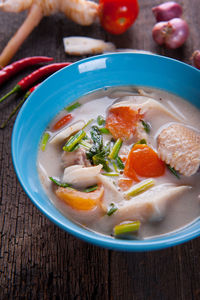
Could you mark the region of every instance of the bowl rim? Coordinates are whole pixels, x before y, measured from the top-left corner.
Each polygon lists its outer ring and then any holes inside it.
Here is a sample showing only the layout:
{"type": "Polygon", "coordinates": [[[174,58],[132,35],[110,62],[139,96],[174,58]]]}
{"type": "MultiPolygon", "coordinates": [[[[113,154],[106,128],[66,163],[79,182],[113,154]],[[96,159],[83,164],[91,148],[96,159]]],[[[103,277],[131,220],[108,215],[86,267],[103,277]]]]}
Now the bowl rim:
{"type": "MultiPolygon", "coordinates": [[[[105,235],[91,231],[80,226],[66,218],[67,220],[67,225],[62,222],[56,217],[48,211],[45,207],[41,205],[37,198],[32,195],[24,182],[19,169],[17,156],[15,152],[15,145],[17,141],[17,135],[18,129],[20,125],[20,120],[23,115],[24,109],[28,104],[30,102],[26,101],[23,105],[21,109],[16,118],[12,133],[11,144],[12,160],[17,177],[26,194],[35,206],[49,219],[55,224],[62,229],[82,240],[101,247],[114,250],[125,251],[140,252],[145,251],[158,250],[181,244],[200,236],[200,227],[195,230],[185,233],[179,236],[170,236],[170,233],[159,237],[154,237],[153,239],[135,240],[129,240],[115,239],[105,235]]],[[[172,58],[167,57],[156,54],[135,53],[123,52],[121,53],[111,53],[93,56],[91,57],[79,60],[67,67],[69,71],[75,69],[81,64],[89,61],[107,57],[116,56],[142,56],[155,56],[163,60],[169,61],[170,63],[174,63],[184,65],[185,67],[198,72],[200,75],[200,71],[193,67],[185,63],[172,58]]],[[[50,76],[39,85],[38,89],[42,89],[43,84],[47,82],[51,78],[56,79],[57,74],[63,72],[64,68],[50,76]]],[[[185,226],[187,227],[198,221],[199,218],[190,223],[185,226]]],[[[185,228],[183,226],[180,230],[174,231],[177,233],[185,228]]],[[[30,97],[30,98],[34,97],[34,92],[30,97]]]]}

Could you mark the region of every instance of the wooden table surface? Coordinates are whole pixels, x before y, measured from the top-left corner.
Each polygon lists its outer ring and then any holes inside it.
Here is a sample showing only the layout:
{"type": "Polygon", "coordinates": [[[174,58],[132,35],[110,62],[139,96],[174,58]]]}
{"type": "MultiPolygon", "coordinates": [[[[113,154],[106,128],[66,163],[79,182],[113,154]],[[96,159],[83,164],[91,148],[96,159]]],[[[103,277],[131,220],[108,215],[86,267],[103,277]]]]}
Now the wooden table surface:
{"type": "MultiPolygon", "coordinates": [[[[135,253],[117,252],[100,248],[81,241],[57,227],[39,212],[26,195],[18,181],[13,168],[11,157],[11,137],[14,118],[7,128],[0,131],[0,230],[1,234],[0,247],[0,299],[70,299],[83,300],[87,299],[140,300],[181,300],[200,299],[200,239],[198,238],[185,244],[161,251],[142,253],[135,253]]],[[[87,27],[82,27],[73,23],[60,14],[44,18],[40,24],[26,41],[13,60],[29,56],[40,55],[54,56],[56,62],[63,61],[75,61],[83,57],[68,57],[64,52],[62,41],[62,37],[79,35],[103,39],[114,42],[118,48],[126,48],[143,49],[174,58],[189,63],[194,50],[200,48],[200,35],[199,0],[182,0],[178,1],[184,7],[184,17],[190,25],[190,35],[184,46],[177,50],[167,50],[155,44],[151,36],[151,29],[155,22],[151,10],[152,6],[166,1],[150,0],[140,0],[140,14],[134,26],[127,32],[120,36],[113,36],[103,31],[98,24],[87,27]]],[[[14,33],[25,17],[24,12],[18,15],[0,12],[0,50],[4,47],[8,40],[14,33]]],[[[6,118],[21,98],[14,96],[0,106],[0,118],[1,122],[6,118]]],[[[36,68],[32,67],[24,71],[2,86],[0,90],[2,96],[24,76],[36,68]]]]}

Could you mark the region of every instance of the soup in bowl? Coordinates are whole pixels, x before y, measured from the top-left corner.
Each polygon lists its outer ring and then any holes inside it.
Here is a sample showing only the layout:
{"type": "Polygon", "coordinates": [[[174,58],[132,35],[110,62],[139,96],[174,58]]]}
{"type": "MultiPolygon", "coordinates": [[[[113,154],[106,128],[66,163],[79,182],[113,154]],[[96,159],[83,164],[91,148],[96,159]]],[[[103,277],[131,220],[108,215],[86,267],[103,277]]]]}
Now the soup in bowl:
{"type": "Polygon", "coordinates": [[[85,240],[108,248],[135,251],[157,249],[181,243],[199,235],[200,195],[199,179],[200,151],[200,121],[198,108],[200,97],[198,86],[200,74],[198,70],[177,61],[155,55],[119,53],[99,56],[80,61],[52,76],[41,85],[22,108],[15,125],[12,140],[13,160],[19,180],[33,202],[54,222],[69,232],[85,240]]]}

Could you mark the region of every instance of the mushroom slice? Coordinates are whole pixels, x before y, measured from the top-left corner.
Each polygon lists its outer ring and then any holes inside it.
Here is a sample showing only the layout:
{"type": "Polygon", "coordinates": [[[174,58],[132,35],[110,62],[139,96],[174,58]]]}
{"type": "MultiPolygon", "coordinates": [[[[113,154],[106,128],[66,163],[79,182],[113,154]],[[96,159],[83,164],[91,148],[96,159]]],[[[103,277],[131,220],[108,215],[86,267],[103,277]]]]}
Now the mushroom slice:
{"type": "Polygon", "coordinates": [[[85,37],[75,36],[71,36],[73,37],[69,37],[63,38],[64,48],[66,53],[70,55],[80,55],[97,54],[102,53],[105,51],[111,51],[115,49],[115,48],[114,44],[104,42],[103,40],[85,37]]]}
{"type": "Polygon", "coordinates": [[[163,161],[185,176],[190,176],[196,173],[199,168],[200,164],[200,135],[195,131],[180,124],[171,124],[171,125],[161,131],[161,132],[158,136],[158,154],[163,161]]]}
{"type": "Polygon", "coordinates": [[[84,127],[85,123],[84,121],[79,121],[69,126],[64,128],[54,136],[52,138],[49,142],[51,144],[58,144],[64,141],[70,136],[74,133],[80,130],[84,127]]]}
{"type": "Polygon", "coordinates": [[[161,104],[157,101],[150,97],[146,95],[136,95],[134,96],[130,96],[124,97],[124,101],[122,101],[118,102],[111,106],[111,108],[122,107],[127,107],[127,106],[136,111],[139,109],[141,114],[145,114],[147,117],[151,116],[151,117],[155,116],[153,115],[164,114],[170,117],[175,120],[180,121],[180,118],[179,118],[172,112],[166,108],[161,104]]]}
{"type": "Polygon", "coordinates": [[[72,185],[73,187],[78,188],[84,188],[97,184],[98,180],[97,174],[98,175],[99,175],[102,168],[102,165],[93,166],[89,167],[85,167],[80,165],[75,165],[73,166],[72,166],[65,168],[63,178],[63,182],[66,182],[72,185]]]}
{"type": "Polygon", "coordinates": [[[98,174],[98,182],[99,182],[103,185],[104,189],[104,195],[102,203],[102,209],[105,211],[107,211],[108,208],[111,203],[116,202],[114,203],[119,203],[123,201],[123,194],[118,191],[116,187],[113,183],[111,179],[105,176],[100,174],[99,176],[98,174]]]}
{"type": "Polygon", "coordinates": [[[125,201],[118,205],[118,209],[112,216],[114,223],[118,224],[119,223],[128,220],[138,220],[142,222],[146,222],[150,220],[160,220],[165,214],[168,205],[174,200],[180,196],[191,188],[190,186],[178,186],[167,184],[160,184],[137,196],[125,201]]]}

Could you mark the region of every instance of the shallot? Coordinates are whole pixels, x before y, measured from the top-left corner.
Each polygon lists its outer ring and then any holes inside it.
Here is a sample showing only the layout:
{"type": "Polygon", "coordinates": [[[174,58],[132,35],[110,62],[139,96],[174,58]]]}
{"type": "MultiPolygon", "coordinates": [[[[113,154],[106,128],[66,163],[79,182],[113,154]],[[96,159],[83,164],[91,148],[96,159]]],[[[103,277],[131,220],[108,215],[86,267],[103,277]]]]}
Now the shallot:
{"type": "Polygon", "coordinates": [[[160,45],[164,45],[168,48],[175,49],[183,45],[183,44],[186,40],[189,34],[189,28],[187,23],[183,19],[177,18],[175,18],[167,22],[159,22],[153,27],[152,34],[154,41],[160,45]]]}
{"type": "Polygon", "coordinates": [[[157,22],[163,21],[167,21],[172,19],[175,18],[179,18],[182,14],[183,11],[181,6],[177,3],[173,1],[169,1],[159,5],[152,8],[152,11],[155,17],[157,22]]]}
{"type": "Polygon", "coordinates": [[[200,69],[200,50],[196,50],[196,52],[195,50],[192,56],[193,64],[197,69],[200,69]]]}

